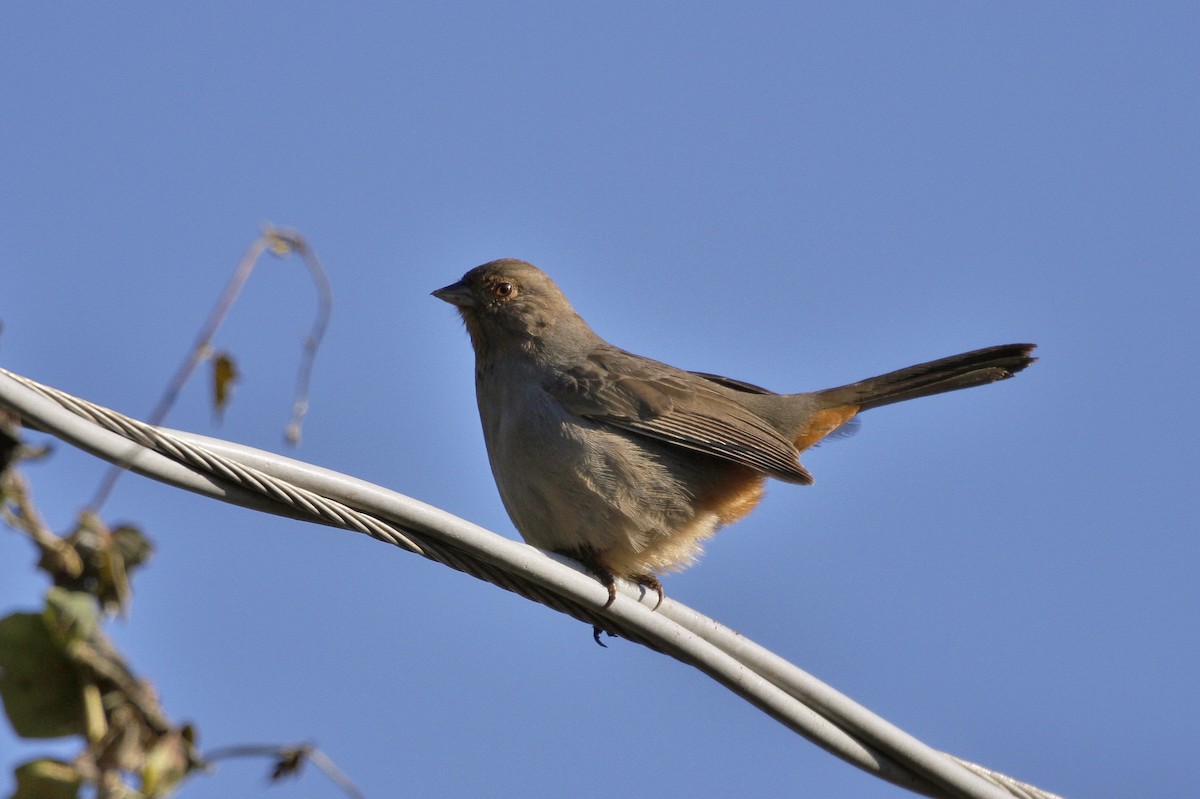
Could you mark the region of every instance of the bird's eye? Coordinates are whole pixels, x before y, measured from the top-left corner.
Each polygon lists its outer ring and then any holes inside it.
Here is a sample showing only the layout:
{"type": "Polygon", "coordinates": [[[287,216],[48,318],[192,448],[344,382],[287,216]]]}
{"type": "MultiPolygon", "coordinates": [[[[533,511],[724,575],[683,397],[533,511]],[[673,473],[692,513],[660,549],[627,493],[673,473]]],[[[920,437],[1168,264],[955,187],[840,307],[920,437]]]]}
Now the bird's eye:
{"type": "Polygon", "coordinates": [[[501,281],[491,284],[491,292],[495,297],[503,299],[513,296],[515,292],[515,286],[510,282],[501,281]]]}

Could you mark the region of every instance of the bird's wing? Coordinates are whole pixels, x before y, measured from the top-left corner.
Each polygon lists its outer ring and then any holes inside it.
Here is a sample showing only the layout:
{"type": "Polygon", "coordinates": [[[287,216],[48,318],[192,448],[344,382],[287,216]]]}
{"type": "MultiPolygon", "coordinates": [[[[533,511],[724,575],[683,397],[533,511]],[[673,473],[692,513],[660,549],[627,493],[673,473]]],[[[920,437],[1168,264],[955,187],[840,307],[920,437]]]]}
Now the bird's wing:
{"type": "Polygon", "coordinates": [[[696,375],[610,347],[599,348],[549,382],[544,388],[572,413],[736,463],[789,482],[811,484],[812,476],[797,460],[799,450],[769,423],[719,387],[727,384],[704,375],[696,375]]]}

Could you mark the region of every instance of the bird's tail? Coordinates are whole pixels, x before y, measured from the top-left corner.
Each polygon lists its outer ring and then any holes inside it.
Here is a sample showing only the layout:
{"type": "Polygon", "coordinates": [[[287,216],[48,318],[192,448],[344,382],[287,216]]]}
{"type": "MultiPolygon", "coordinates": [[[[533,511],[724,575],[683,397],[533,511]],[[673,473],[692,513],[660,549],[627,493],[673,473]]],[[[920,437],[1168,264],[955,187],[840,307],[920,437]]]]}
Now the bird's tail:
{"type": "Polygon", "coordinates": [[[815,392],[815,396],[827,407],[856,406],[859,412],[892,403],[981,385],[1008,378],[1027,367],[1037,359],[1029,355],[1036,346],[1032,344],[1009,344],[989,347],[916,365],[846,385],[815,392]]]}
{"type": "Polygon", "coordinates": [[[1035,359],[1028,354],[1036,347],[1031,344],[1010,344],[989,347],[913,366],[846,385],[802,395],[791,395],[803,399],[803,415],[792,431],[792,439],[798,450],[803,451],[838,430],[850,430],[845,425],[862,411],[888,404],[940,393],[972,387],[1008,378],[1030,365],[1035,359]]]}

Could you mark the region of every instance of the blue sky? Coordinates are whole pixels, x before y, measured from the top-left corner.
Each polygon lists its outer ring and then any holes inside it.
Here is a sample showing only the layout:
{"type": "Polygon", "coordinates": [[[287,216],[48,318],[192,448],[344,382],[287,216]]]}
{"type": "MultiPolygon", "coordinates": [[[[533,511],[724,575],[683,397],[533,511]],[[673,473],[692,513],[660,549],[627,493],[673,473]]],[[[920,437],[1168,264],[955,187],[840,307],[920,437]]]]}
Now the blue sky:
{"type": "MultiPolygon", "coordinates": [[[[511,4],[447,2],[326,6],[308,3],[7,6],[0,13],[0,364],[137,417],[148,413],[243,251],[265,221],[300,229],[321,257],[336,291],[333,323],[317,362],[301,458],[375,481],[514,537],[489,474],[474,404],[471,349],[453,311],[427,294],[493,257],[522,257],[547,269],[601,335],[643,355],[788,391],[822,388],[983,345],[1036,340],[1042,361],[1009,383],[871,411],[858,434],[805,455],[815,486],[773,485],[756,513],[714,539],[701,565],[666,580],[668,594],[760,641],[935,746],[1069,796],[1182,796],[1194,793],[1200,593],[1194,436],[1200,198],[1200,12],[1190,3],[511,4]]],[[[126,476],[105,514],[143,524],[159,551],[137,583],[132,617],[112,630],[138,671],[154,681],[171,716],[196,722],[205,746],[314,739],[372,796],[901,796],[795,736],[696,672],[627,642],[596,648],[586,627],[541,607],[356,535],[257,515],[126,476]]],[[[298,261],[261,264],[218,341],[238,355],[244,377],[219,427],[198,382],[183,394],[169,425],[280,450],[297,356],[315,301],[298,261]]],[[[92,493],[103,466],[63,445],[50,462],[28,468],[41,508],[61,530],[92,493]]],[[[36,605],[43,590],[24,540],[0,533],[0,613],[36,605]]],[[[264,763],[232,763],[184,788],[185,799],[260,795],[264,763]]],[[[48,747],[18,743],[0,728],[0,794],[12,763],[48,747]]],[[[337,796],[314,773],[271,796],[337,796]]]]}

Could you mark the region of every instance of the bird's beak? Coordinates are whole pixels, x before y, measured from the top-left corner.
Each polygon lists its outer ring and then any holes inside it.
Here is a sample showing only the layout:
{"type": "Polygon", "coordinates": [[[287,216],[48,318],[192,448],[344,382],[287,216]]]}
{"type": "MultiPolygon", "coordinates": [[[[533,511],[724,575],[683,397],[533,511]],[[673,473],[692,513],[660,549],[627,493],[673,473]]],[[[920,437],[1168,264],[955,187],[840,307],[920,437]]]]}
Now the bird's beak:
{"type": "Polygon", "coordinates": [[[469,287],[460,281],[436,290],[430,293],[435,297],[460,308],[468,308],[476,306],[475,300],[469,287]]]}

